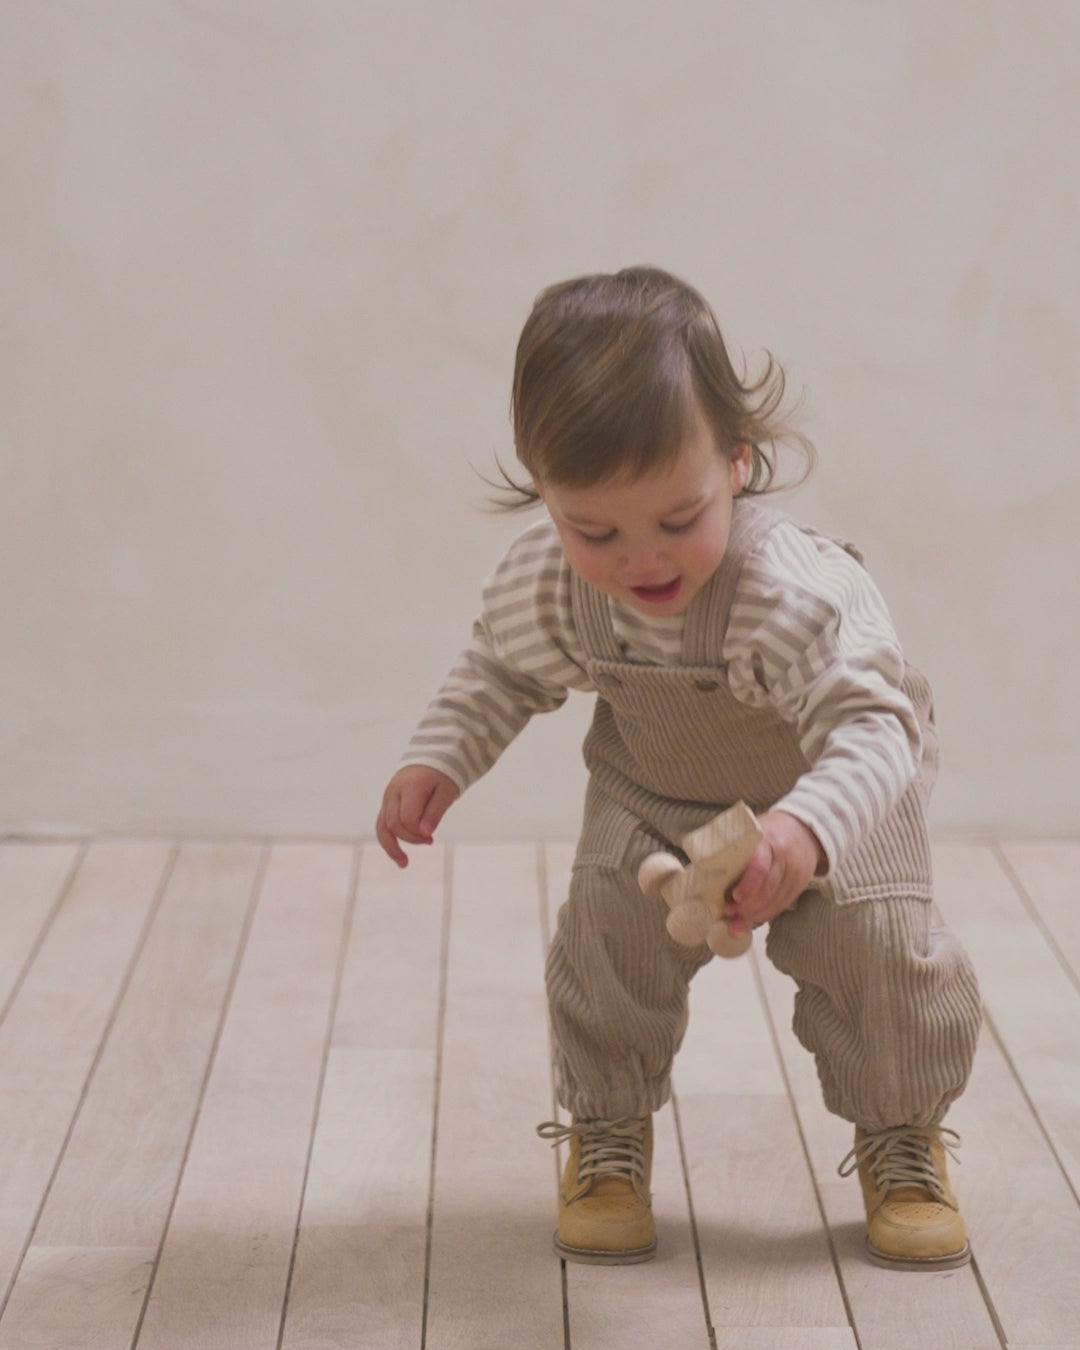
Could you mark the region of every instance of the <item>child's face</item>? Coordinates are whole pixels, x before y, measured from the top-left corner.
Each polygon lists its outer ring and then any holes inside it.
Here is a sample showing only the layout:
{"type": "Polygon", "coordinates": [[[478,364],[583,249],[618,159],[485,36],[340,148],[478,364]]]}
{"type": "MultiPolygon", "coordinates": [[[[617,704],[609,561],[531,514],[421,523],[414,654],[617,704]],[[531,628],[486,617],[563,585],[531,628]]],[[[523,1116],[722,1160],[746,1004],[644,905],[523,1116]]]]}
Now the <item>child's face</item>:
{"type": "Polygon", "coordinates": [[[707,424],[701,419],[673,461],[663,467],[634,478],[619,477],[598,485],[579,488],[537,484],[558,531],[569,565],[583,580],[644,614],[664,616],[682,614],[719,565],[728,544],[733,500],[749,478],[751,447],[738,446],[730,459],[721,453],[707,424]]]}

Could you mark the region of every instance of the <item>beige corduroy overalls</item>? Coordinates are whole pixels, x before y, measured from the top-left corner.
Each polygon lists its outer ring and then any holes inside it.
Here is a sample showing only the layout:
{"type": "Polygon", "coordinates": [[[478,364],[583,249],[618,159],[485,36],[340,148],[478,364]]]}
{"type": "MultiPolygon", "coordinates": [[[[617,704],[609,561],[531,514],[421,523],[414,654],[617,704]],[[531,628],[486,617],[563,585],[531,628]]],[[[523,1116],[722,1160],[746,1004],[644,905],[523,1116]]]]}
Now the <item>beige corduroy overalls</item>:
{"type": "MultiPolygon", "coordinates": [[[[618,645],[605,596],[574,578],[574,616],[599,696],[584,751],[590,773],[583,826],[570,887],[548,955],[547,980],[557,1087],[561,1104],[576,1117],[614,1119],[654,1112],[669,1096],[672,1062],[686,1029],[688,981],[711,956],[707,948],[681,948],[665,932],[666,905],[643,896],[635,878],[640,859],[660,846],[675,850],[680,838],[741,798],[758,813],[771,808],[809,767],[793,730],[770,709],[749,708],[735,700],[718,660],[741,565],[781,514],[741,499],[735,503],[730,541],[720,568],[688,611],[680,665],[655,666],[629,662],[618,645]]],[[[966,1084],[982,1017],[973,967],[955,937],[934,918],[925,805],[936,769],[937,745],[928,684],[910,667],[904,684],[925,731],[921,773],[881,825],[769,926],[766,951],[773,963],[798,982],[793,1028],[815,1057],[827,1108],[869,1129],[937,1123],[966,1084]]]]}

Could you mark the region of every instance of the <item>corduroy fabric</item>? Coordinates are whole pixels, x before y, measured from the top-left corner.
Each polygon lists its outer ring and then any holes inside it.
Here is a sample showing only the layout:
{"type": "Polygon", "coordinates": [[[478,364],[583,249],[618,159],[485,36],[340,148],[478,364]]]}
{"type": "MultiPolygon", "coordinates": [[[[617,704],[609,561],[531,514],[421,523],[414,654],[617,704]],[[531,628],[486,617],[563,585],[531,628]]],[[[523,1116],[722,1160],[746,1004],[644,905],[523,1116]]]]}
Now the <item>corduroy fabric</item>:
{"type": "MultiPolygon", "coordinates": [[[[622,661],[604,596],[575,582],[575,611],[600,697],[584,750],[591,777],[568,902],[562,908],[546,966],[557,1088],[562,1104],[575,1115],[615,1118],[655,1111],[669,1095],[672,1062],[686,1029],[688,981],[711,953],[677,946],[665,931],[666,905],[643,897],[635,879],[640,859],[660,846],[676,850],[681,837],[741,798],[756,811],[768,810],[809,767],[793,730],[769,709],[750,708],[734,700],[717,659],[742,563],[781,515],[755,504],[737,501],[727,553],[704,598],[687,612],[683,665],[658,667],[622,661]]],[[[924,731],[924,754],[918,776],[897,805],[839,865],[771,926],[768,954],[799,983],[796,1032],[815,1054],[829,1109],[868,1128],[936,1122],[967,1081],[980,1021],[978,993],[969,961],[948,933],[931,925],[931,869],[924,807],[938,763],[928,684],[913,669],[905,683],[924,731]]]]}
{"type": "Polygon", "coordinates": [[[827,1109],[872,1131],[900,1124],[927,1126],[938,1123],[967,1083],[981,1020],[979,992],[970,961],[952,933],[936,921],[931,903],[904,897],[870,900],[856,906],[840,906],[812,891],[770,924],[765,950],[775,965],[798,982],[793,1027],[802,1044],[814,1053],[827,1109]]]}

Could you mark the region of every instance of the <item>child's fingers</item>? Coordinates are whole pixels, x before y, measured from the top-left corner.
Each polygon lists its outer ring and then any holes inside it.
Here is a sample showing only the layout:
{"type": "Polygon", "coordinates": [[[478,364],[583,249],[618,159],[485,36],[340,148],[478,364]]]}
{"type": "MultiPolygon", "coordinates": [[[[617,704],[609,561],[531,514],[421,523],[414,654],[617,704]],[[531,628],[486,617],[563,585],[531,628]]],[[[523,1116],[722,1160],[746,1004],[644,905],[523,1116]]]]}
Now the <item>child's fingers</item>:
{"type": "Polygon", "coordinates": [[[376,835],[378,842],[391,859],[401,867],[407,866],[408,860],[398,841],[402,840],[412,844],[422,844],[431,842],[430,834],[421,833],[417,817],[423,809],[423,803],[412,803],[406,791],[391,788],[386,795],[376,823],[376,835]]]}
{"type": "Polygon", "coordinates": [[[412,844],[429,844],[433,842],[433,833],[446,810],[459,794],[458,788],[442,773],[420,769],[404,769],[394,776],[385,793],[376,825],[376,836],[384,851],[401,867],[407,866],[407,858],[398,841],[412,844]]]}
{"type": "Polygon", "coordinates": [[[418,825],[419,831],[430,839],[446,811],[459,795],[458,789],[448,780],[443,780],[435,785],[423,808],[418,825]]]}
{"type": "Polygon", "coordinates": [[[731,933],[737,935],[751,931],[767,913],[777,885],[778,859],[767,839],[762,841],[755,851],[741,877],[729,894],[729,900],[724,912],[731,933]]]}
{"type": "Polygon", "coordinates": [[[397,839],[386,823],[384,816],[381,812],[376,824],[376,834],[379,844],[388,855],[398,866],[403,868],[408,865],[408,858],[398,843],[397,839]]]}
{"type": "Polygon", "coordinates": [[[767,884],[772,870],[774,858],[773,851],[767,840],[762,840],[753,853],[741,877],[731,891],[731,899],[737,905],[742,905],[754,900],[767,884]]]}
{"type": "Polygon", "coordinates": [[[435,791],[433,785],[425,782],[417,783],[410,782],[402,786],[395,803],[396,808],[390,820],[397,825],[395,833],[408,842],[416,844],[431,842],[431,831],[424,823],[424,814],[429,802],[435,791]]]}

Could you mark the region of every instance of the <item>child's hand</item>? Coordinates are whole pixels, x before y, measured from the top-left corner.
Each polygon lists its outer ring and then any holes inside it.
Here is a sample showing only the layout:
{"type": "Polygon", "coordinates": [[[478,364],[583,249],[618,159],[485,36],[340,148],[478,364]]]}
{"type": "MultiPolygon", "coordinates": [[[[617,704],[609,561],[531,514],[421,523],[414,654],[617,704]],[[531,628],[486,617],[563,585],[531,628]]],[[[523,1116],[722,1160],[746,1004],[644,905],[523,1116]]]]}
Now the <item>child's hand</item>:
{"type": "Polygon", "coordinates": [[[377,840],[390,858],[401,867],[407,866],[408,859],[397,840],[413,844],[431,844],[434,831],[448,808],[460,794],[459,789],[445,774],[426,766],[416,765],[403,767],[395,774],[386,788],[376,825],[377,840]]]}
{"type": "Polygon", "coordinates": [[[817,838],[809,828],[792,816],[780,811],[769,811],[757,817],[764,837],[752,856],[742,876],[729,895],[724,911],[731,933],[736,934],[750,931],[753,927],[769,921],[791,905],[806,888],[813,875],[825,866],[825,855],[817,838]]]}

